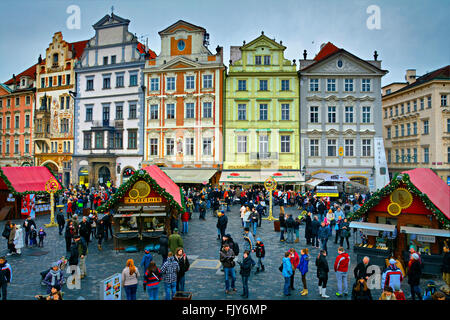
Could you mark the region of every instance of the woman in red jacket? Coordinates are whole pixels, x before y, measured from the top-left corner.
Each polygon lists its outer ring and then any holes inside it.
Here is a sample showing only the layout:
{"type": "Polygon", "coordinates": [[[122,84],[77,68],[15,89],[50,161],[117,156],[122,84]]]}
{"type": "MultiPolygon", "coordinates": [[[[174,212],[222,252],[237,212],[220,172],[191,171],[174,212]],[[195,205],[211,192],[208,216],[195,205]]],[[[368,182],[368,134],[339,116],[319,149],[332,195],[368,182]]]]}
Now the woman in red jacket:
{"type": "Polygon", "coordinates": [[[290,280],[290,288],[291,290],[295,290],[294,285],[294,281],[295,271],[297,268],[297,267],[300,262],[300,258],[294,248],[292,248],[288,251],[290,252],[290,256],[289,256],[291,261],[293,272],[293,273],[290,280]]]}
{"type": "Polygon", "coordinates": [[[188,232],[188,226],[189,216],[189,212],[187,211],[181,215],[182,227],[182,232],[180,233],[184,233],[187,234],[188,232]]]}
{"type": "Polygon", "coordinates": [[[73,210],[72,207],[73,204],[72,199],[69,199],[67,203],[67,218],[70,219],[71,219],[73,210]]]}

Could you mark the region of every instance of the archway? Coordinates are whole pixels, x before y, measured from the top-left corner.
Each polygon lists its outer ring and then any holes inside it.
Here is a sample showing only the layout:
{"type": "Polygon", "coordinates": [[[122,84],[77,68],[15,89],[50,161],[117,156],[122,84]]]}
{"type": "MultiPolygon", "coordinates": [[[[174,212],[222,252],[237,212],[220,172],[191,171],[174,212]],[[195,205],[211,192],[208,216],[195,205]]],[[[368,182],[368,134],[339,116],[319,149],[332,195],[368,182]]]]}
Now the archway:
{"type": "Polygon", "coordinates": [[[47,166],[52,170],[55,175],[58,175],[59,171],[59,167],[58,166],[55,162],[51,161],[47,161],[43,163],[42,162],[42,166],[46,165],[47,166]]]}
{"type": "Polygon", "coordinates": [[[111,177],[109,168],[107,166],[103,166],[101,167],[100,167],[98,175],[99,179],[99,181],[98,181],[100,185],[106,184],[106,182],[110,180],[111,177]]]}

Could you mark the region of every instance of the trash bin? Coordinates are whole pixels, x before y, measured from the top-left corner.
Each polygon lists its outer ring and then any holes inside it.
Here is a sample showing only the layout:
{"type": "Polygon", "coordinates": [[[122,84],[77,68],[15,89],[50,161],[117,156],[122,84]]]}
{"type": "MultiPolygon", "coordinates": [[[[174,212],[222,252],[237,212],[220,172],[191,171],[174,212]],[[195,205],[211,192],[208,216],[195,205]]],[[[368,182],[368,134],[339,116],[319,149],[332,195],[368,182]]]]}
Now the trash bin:
{"type": "Polygon", "coordinates": [[[280,232],[280,221],[278,220],[274,220],[274,231],[276,232],[280,232]]]}
{"type": "Polygon", "coordinates": [[[174,296],[172,300],[192,300],[192,294],[191,292],[187,292],[177,291],[174,296]]]}

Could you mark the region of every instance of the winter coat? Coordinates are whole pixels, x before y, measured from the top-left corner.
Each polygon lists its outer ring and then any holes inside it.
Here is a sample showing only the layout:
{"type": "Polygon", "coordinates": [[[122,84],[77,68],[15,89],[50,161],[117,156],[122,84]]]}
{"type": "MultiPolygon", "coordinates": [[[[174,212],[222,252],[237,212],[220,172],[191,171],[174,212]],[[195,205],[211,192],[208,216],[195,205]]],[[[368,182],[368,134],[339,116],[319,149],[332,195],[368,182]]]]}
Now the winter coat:
{"type": "Polygon", "coordinates": [[[168,258],[163,264],[161,268],[162,278],[165,283],[173,283],[177,282],[177,274],[179,271],[179,266],[174,257],[172,256],[173,257],[168,257],[168,258]]]}
{"type": "Polygon", "coordinates": [[[173,233],[175,234],[170,235],[168,239],[168,242],[170,250],[175,256],[176,253],[176,249],[179,248],[183,248],[183,241],[181,237],[178,233],[173,233]]]}
{"type": "Polygon", "coordinates": [[[312,234],[312,222],[311,217],[307,215],[305,218],[305,238],[310,238],[312,234]]]}
{"type": "Polygon", "coordinates": [[[150,287],[156,286],[159,285],[162,275],[161,276],[161,272],[158,268],[155,272],[146,271],[144,276],[144,280],[143,282],[145,286],[150,287]]]}
{"type": "Polygon", "coordinates": [[[15,235],[14,244],[16,249],[20,249],[24,247],[24,243],[23,230],[22,228],[17,228],[16,231],[15,235]]]}
{"type": "Polygon", "coordinates": [[[216,226],[218,228],[222,230],[222,229],[225,230],[227,226],[228,221],[228,217],[225,215],[221,215],[218,219],[216,226]]]}
{"type": "Polygon", "coordinates": [[[30,232],[31,228],[31,226],[35,226],[34,227],[36,230],[37,228],[35,221],[33,219],[27,220],[29,219],[26,219],[23,224],[22,226],[25,230],[25,232],[30,232]]]}
{"type": "Polygon", "coordinates": [[[79,259],[78,244],[76,243],[72,243],[70,249],[70,256],[68,260],[69,265],[78,265],[79,259]]]}
{"type": "Polygon", "coordinates": [[[422,273],[421,268],[421,264],[418,260],[414,260],[411,265],[408,271],[408,284],[410,284],[412,286],[417,286],[420,284],[420,280],[422,273]]]}
{"type": "Polygon", "coordinates": [[[367,266],[366,264],[365,266],[363,262],[360,262],[354,269],[354,278],[356,279],[360,279],[358,278],[363,277],[364,278],[369,277],[375,273],[375,270],[373,270],[369,275],[367,272],[368,267],[371,266],[370,262],[367,266]]]}
{"type": "Polygon", "coordinates": [[[16,227],[14,226],[11,230],[10,234],[9,235],[8,243],[11,244],[14,242],[16,234],[16,227]]]}
{"type": "Polygon", "coordinates": [[[342,272],[348,272],[348,268],[350,260],[349,254],[345,252],[340,254],[336,257],[336,259],[334,265],[334,271],[337,272],[337,271],[342,272]]]}
{"type": "Polygon", "coordinates": [[[311,224],[311,235],[314,236],[318,236],[318,232],[320,227],[321,227],[320,222],[317,220],[313,220],[311,224]]]}
{"type": "Polygon", "coordinates": [[[142,266],[144,271],[147,270],[150,264],[150,263],[153,259],[153,258],[150,252],[144,255],[141,261],[140,266],[142,266]]]}
{"type": "Polygon", "coordinates": [[[284,257],[282,261],[283,269],[282,268],[282,273],[285,278],[287,277],[291,277],[293,273],[292,265],[291,261],[289,257],[284,257]]]}
{"type": "Polygon", "coordinates": [[[64,283],[64,275],[63,271],[59,269],[60,270],[55,271],[52,269],[50,269],[50,270],[45,277],[43,281],[47,286],[51,288],[53,286],[58,285],[62,287],[62,286],[64,283]]]}
{"type": "Polygon", "coordinates": [[[12,279],[12,270],[10,264],[5,260],[6,261],[2,264],[0,264],[0,284],[11,283],[12,279]]]}
{"type": "Polygon", "coordinates": [[[280,225],[281,228],[286,228],[286,221],[284,215],[280,215],[279,217],[280,225]]]}
{"type": "Polygon", "coordinates": [[[442,266],[441,268],[443,273],[450,273],[450,252],[447,252],[444,254],[442,266]]]}
{"type": "Polygon", "coordinates": [[[244,251],[247,250],[250,252],[254,249],[255,241],[252,233],[250,232],[246,233],[248,234],[244,234],[244,240],[243,245],[244,251]]]}
{"type": "Polygon", "coordinates": [[[362,301],[366,301],[373,300],[372,297],[371,292],[369,288],[366,289],[368,290],[363,290],[363,285],[358,281],[354,284],[352,292],[352,300],[362,301]],[[354,289],[358,287],[359,285],[359,290],[356,290],[354,289]]]}
{"type": "Polygon", "coordinates": [[[286,227],[289,229],[293,228],[292,229],[295,227],[295,221],[291,215],[286,221],[286,227]]]}
{"type": "Polygon", "coordinates": [[[293,257],[291,253],[290,258],[293,268],[294,272],[295,270],[299,264],[300,262],[300,258],[298,254],[296,253],[298,252],[294,252],[293,257]]]}
{"type": "Polygon", "coordinates": [[[187,271],[189,270],[190,264],[186,254],[183,254],[183,256],[179,258],[176,256],[175,255],[175,260],[176,260],[179,266],[179,270],[177,274],[177,277],[178,279],[184,276],[187,271]]]}
{"type": "Polygon", "coordinates": [[[234,259],[235,255],[232,249],[230,248],[227,253],[223,248],[220,252],[220,261],[222,264],[224,268],[231,268],[235,266],[234,259]]]}
{"type": "Polygon", "coordinates": [[[168,239],[167,235],[164,234],[160,236],[159,243],[160,247],[159,252],[159,254],[163,256],[167,256],[168,252],[169,242],[168,244],[168,239]]]}
{"type": "Polygon", "coordinates": [[[320,257],[317,258],[315,263],[317,268],[317,277],[320,278],[327,278],[329,270],[328,263],[325,256],[321,254],[320,257]]]}
{"type": "Polygon", "coordinates": [[[247,277],[250,276],[251,270],[255,263],[251,257],[249,256],[246,257],[248,258],[244,258],[242,262],[241,264],[240,262],[240,274],[247,277]]]}
{"type": "Polygon", "coordinates": [[[341,227],[340,225],[341,232],[341,236],[346,238],[350,237],[350,232],[349,223],[347,222],[342,222],[341,227]]]}
{"type": "Polygon", "coordinates": [[[255,248],[256,257],[260,258],[264,258],[265,256],[265,248],[263,243],[262,242],[258,243],[260,244],[256,243],[255,248]]]}
{"type": "Polygon", "coordinates": [[[328,226],[324,226],[324,227],[321,226],[318,231],[318,238],[321,239],[327,239],[329,236],[330,235],[329,228],[328,226]]]}
{"type": "Polygon", "coordinates": [[[65,219],[63,214],[62,213],[58,213],[56,217],[57,223],[62,226],[64,227],[65,223],[65,219]]]}
{"type": "Polygon", "coordinates": [[[299,269],[302,275],[305,275],[308,271],[309,256],[306,254],[302,254],[300,258],[300,263],[298,264],[297,269],[299,269]]]}
{"type": "Polygon", "coordinates": [[[394,265],[390,265],[382,275],[382,280],[381,285],[382,283],[382,288],[385,288],[387,286],[392,287],[393,291],[396,286],[400,287],[403,279],[403,275],[401,271],[398,267],[394,265]]]}

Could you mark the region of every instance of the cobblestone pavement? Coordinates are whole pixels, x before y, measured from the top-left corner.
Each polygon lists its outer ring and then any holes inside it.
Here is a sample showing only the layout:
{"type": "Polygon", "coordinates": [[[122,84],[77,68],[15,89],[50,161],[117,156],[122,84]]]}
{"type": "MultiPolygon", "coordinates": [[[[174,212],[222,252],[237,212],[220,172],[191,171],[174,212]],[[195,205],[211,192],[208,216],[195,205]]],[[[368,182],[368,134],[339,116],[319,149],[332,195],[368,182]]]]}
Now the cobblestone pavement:
{"type": "MultiPolygon", "coordinates": [[[[192,267],[186,274],[185,290],[193,293],[193,299],[214,300],[230,300],[241,299],[242,283],[239,273],[239,266],[236,267],[236,292],[226,295],[224,285],[224,276],[220,269],[218,249],[221,243],[217,240],[216,218],[208,212],[206,221],[198,220],[198,213],[194,213],[189,224],[189,233],[184,235],[184,246],[192,267]]],[[[262,227],[257,229],[256,237],[260,237],[266,246],[265,273],[254,274],[254,269],[249,281],[249,299],[262,300],[266,299],[279,300],[307,300],[322,299],[318,293],[315,262],[319,249],[308,247],[310,251],[310,260],[307,281],[309,292],[308,296],[300,296],[299,291],[302,287],[300,272],[295,273],[295,290],[289,298],[282,294],[284,280],[278,268],[286,250],[293,247],[299,252],[306,245],[304,237],[304,224],[300,228],[300,243],[289,244],[279,241],[280,233],[274,231],[273,221],[262,220],[262,227]]],[[[13,268],[13,283],[8,286],[8,299],[32,299],[37,294],[45,294],[45,286],[40,286],[40,273],[50,267],[51,263],[66,254],[64,237],[58,235],[58,228],[47,228],[47,236],[43,248],[23,248],[21,256],[10,256],[6,258],[13,268]]],[[[144,252],[132,253],[118,253],[113,250],[113,242],[111,239],[103,244],[103,251],[98,251],[96,243],[90,243],[87,258],[87,277],[81,281],[81,290],[71,290],[64,286],[64,299],[100,299],[100,282],[115,273],[120,273],[124,267],[127,259],[133,258],[142,275],[143,271],[138,267],[144,252]]],[[[328,241],[328,254],[327,258],[330,269],[327,292],[331,300],[350,299],[351,296],[339,298],[335,296],[337,284],[333,267],[338,245],[334,244],[334,231],[333,238],[328,241]]],[[[227,215],[229,219],[227,231],[239,243],[242,252],[242,229],[239,212],[239,206],[235,205],[227,215]]],[[[351,261],[349,272],[349,293],[354,282],[353,269],[356,264],[356,255],[350,250],[351,261]]],[[[137,299],[147,299],[147,295],[142,288],[142,280],[139,281],[137,299]]],[[[38,228],[49,222],[48,215],[36,219],[38,228]]],[[[0,250],[2,254],[6,253],[6,240],[1,238],[0,250]]],[[[154,261],[160,266],[163,258],[158,254],[153,253],[154,261]]],[[[405,279],[401,288],[409,295],[409,287],[405,279]]],[[[378,300],[381,290],[372,290],[373,298],[378,300]]],[[[286,208],[286,213],[298,214],[298,210],[294,208],[286,208]]],[[[164,299],[164,290],[161,282],[159,294],[159,299],[164,299]]],[[[278,217],[279,209],[277,206],[274,210],[274,215],[278,217]]],[[[0,230],[3,230],[5,222],[1,221],[0,230]]],[[[439,279],[434,279],[440,286],[443,282],[439,279]]],[[[422,278],[422,289],[427,280],[422,278]]],[[[353,236],[349,245],[353,247],[353,236]]],[[[23,221],[13,221],[21,225],[23,221]]],[[[243,259],[241,251],[238,259],[243,259]]],[[[125,299],[124,292],[121,299],[125,299]]]]}

